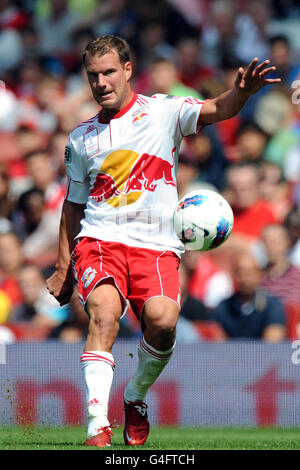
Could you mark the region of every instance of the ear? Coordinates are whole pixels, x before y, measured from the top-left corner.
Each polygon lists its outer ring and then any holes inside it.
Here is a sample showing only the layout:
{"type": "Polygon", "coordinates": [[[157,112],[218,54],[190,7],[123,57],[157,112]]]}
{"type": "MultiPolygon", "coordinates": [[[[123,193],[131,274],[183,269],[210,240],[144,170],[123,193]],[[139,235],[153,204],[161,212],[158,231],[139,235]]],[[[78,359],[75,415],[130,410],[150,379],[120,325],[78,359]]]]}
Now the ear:
{"type": "Polygon", "coordinates": [[[127,81],[129,81],[132,75],[132,63],[129,61],[124,64],[124,68],[126,76],[127,81]]]}

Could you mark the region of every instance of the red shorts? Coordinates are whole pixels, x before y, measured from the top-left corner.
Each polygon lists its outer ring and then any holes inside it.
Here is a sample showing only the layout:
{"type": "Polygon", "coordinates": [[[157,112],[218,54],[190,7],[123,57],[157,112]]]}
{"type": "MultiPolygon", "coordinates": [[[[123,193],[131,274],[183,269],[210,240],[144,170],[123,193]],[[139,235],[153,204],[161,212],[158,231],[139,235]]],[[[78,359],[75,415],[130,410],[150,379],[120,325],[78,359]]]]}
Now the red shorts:
{"type": "Polygon", "coordinates": [[[143,248],[131,247],[121,243],[103,241],[87,237],[80,238],[72,253],[71,259],[74,277],[77,284],[80,301],[84,307],[91,292],[104,279],[112,278],[124,301],[124,314],[127,307],[126,298],[129,302],[133,311],[140,319],[145,302],[154,297],[162,296],[173,300],[180,309],[179,265],[179,257],[172,251],[159,251],[143,248]]]}

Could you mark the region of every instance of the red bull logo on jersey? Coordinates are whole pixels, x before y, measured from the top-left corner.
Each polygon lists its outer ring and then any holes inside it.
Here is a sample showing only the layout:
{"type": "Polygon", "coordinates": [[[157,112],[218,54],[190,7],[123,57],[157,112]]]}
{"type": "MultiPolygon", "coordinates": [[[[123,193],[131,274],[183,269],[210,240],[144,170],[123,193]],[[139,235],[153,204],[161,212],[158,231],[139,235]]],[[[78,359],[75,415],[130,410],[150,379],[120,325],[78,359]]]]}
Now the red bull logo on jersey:
{"type": "Polygon", "coordinates": [[[143,190],[154,192],[157,186],[157,182],[161,180],[166,184],[176,187],[176,183],[172,175],[172,171],[174,164],[172,165],[167,161],[157,156],[144,153],[134,165],[131,170],[123,192],[124,194],[128,194],[133,191],[145,191],[143,190]]]}
{"type": "Polygon", "coordinates": [[[100,172],[97,176],[93,186],[90,192],[90,197],[99,203],[106,200],[112,197],[113,195],[118,196],[121,194],[117,187],[115,181],[112,176],[108,174],[100,172]]]}
{"type": "Polygon", "coordinates": [[[176,148],[172,149],[172,163],[155,155],[145,153],[141,155],[135,152],[128,150],[121,150],[113,152],[107,156],[102,164],[99,173],[96,178],[90,193],[90,197],[98,203],[104,202],[116,207],[132,204],[142,195],[144,191],[155,192],[159,182],[176,188],[176,183],[173,174],[175,163],[174,153],[176,148]]]}
{"type": "Polygon", "coordinates": [[[148,114],[145,110],[141,109],[140,109],[133,113],[132,118],[132,124],[135,126],[139,126],[143,124],[147,119],[148,118],[148,114]]]}

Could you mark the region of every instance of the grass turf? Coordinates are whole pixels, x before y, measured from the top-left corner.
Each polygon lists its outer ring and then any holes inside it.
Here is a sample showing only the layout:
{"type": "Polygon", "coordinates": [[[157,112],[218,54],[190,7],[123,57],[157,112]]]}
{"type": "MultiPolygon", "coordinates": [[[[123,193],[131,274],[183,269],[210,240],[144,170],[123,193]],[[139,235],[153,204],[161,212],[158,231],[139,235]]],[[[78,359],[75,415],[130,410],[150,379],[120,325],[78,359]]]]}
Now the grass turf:
{"type": "MultiPolygon", "coordinates": [[[[106,451],[123,450],[228,450],[300,450],[300,429],[290,428],[217,428],[213,429],[199,428],[159,427],[152,428],[146,445],[139,447],[130,447],[123,444],[122,428],[114,429],[111,448],[106,448],[106,451]]],[[[0,450],[102,450],[84,446],[85,434],[85,428],[79,427],[46,428],[42,427],[2,427],[0,431],[0,450]]]]}

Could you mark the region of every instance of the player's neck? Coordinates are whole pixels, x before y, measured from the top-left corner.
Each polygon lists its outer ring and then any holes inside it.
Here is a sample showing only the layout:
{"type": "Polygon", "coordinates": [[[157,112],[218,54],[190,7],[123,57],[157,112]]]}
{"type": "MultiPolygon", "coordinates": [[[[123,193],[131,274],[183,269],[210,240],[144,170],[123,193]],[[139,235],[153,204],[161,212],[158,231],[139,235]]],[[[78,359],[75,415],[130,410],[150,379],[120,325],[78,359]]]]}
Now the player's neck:
{"type": "Polygon", "coordinates": [[[130,103],[134,96],[134,92],[130,89],[129,89],[125,97],[125,98],[120,105],[116,108],[115,109],[102,107],[101,112],[101,118],[108,121],[113,118],[120,112],[130,103]]]}

